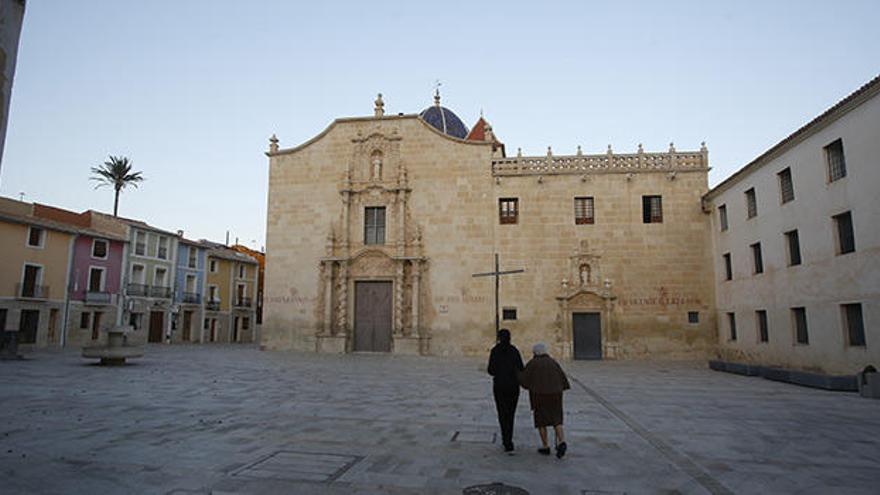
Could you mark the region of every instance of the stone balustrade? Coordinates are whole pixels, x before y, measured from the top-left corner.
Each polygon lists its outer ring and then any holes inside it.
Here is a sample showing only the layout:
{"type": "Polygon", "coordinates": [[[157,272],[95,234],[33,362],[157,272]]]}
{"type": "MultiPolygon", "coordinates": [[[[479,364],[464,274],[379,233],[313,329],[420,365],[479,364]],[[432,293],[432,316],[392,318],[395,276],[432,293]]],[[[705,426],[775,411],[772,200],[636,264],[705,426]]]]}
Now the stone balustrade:
{"type": "Polygon", "coordinates": [[[627,154],[615,154],[610,151],[605,154],[556,156],[549,152],[546,156],[520,156],[492,159],[493,176],[544,175],[607,173],[690,171],[708,170],[708,152],[704,146],[699,152],[684,152],[672,150],[664,153],[648,153],[642,152],[627,154]]]}

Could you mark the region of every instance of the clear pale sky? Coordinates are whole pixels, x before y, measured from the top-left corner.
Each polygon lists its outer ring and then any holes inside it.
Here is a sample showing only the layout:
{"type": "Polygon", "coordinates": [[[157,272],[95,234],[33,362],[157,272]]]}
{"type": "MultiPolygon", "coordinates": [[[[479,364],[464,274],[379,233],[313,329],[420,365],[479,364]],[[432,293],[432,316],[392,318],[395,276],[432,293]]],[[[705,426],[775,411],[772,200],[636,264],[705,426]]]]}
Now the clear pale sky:
{"type": "Polygon", "coordinates": [[[111,154],[129,156],[148,181],[122,194],[119,213],[170,230],[184,229],[188,237],[223,241],[226,230],[252,248],[264,245],[269,135],[276,132],[284,148],[311,139],[337,117],[371,115],[376,92],[384,93],[386,113],[416,113],[431,104],[434,80],[441,79],[443,102],[471,127],[482,109],[511,154],[520,146],[525,154],[544,154],[549,144],[557,154],[604,152],[609,142],[618,152],[633,152],[641,141],[647,151],[666,150],[672,140],[680,150],[696,150],[705,139],[710,151],[710,184],[714,185],[880,72],[880,1],[603,2],[571,1],[380,2],[29,0],[22,33],[0,184],[0,194],[77,210],[112,210],[112,190],[93,189],[88,170],[111,154]]]}

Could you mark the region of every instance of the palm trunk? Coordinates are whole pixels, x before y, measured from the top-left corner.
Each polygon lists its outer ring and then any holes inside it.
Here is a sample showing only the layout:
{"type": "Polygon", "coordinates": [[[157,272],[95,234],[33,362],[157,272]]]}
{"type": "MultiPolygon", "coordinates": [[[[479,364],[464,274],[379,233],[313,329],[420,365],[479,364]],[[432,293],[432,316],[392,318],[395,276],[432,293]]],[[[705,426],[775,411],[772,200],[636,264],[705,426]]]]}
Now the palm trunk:
{"type": "Polygon", "coordinates": [[[113,216],[117,218],[118,208],[118,204],[120,192],[120,188],[115,188],[114,208],[113,212],[113,216]]]}

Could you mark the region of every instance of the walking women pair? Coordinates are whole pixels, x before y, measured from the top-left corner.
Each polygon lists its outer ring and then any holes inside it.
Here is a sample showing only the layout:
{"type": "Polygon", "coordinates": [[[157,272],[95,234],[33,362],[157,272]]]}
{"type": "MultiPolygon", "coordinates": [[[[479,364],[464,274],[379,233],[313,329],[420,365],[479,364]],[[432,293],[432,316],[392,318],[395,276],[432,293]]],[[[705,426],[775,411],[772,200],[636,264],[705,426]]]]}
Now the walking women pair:
{"type": "Polygon", "coordinates": [[[498,333],[498,341],[491,351],[488,368],[488,373],[493,376],[493,393],[502,434],[502,440],[505,452],[512,452],[515,448],[512,440],[515,414],[521,386],[529,391],[529,398],[535,426],[538,430],[542,445],[538,452],[544,455],[550,455],[551,451],[548,441],[548,427],[553,427],[555,435],[555,450],[557,458],[563,458],[567,449],[563,429],[563,391],[570,388],[566,375],[559,364],[548,354],[546,345],[539,343],[533,346],[533,358],[524,366],[518,349],[511,344],[510,330],[502,329],[498,333]]]}

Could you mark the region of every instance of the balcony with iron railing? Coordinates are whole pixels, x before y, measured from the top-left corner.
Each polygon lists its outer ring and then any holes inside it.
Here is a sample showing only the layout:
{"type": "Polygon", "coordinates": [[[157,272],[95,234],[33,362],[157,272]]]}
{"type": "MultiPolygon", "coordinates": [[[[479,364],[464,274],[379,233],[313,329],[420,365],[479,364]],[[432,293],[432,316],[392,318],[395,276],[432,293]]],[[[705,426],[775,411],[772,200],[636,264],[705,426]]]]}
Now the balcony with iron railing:
{"type": "Polygon", "coordinates": [[[171,287],[155,286],[151,286],[149,292],[150,297],[159,298],[170,299],[172,294],[171,287]]]}
{"type": "Polygon", "coordinates": [[[111,304],[112,294],[105,291],[96,291],[88,290],[85,294],[85,302],[88,304],[111,304]]]}
{"type": "Polygon", "coordinates": [[[238,297],[237,297],[235,302],[235,306],[238,307],[250,308],[252,305],[252,298],[248,297],[240,296],[238,297]]]}
{"type": "Polygon", "coordinates": [[[185,304],[200,304],[201,300],[201,296],[199,293],[185,292],[182,295],[182,302],[185,304]]]}
{"type": "Polygon", "coordinates": [[[16,294],[20,299],[43,300],[47,300],[49,297],[49,286],[43,285],[38,285],[30,283],[18,283],[16,286],[16,294]]]}
{"type": "Polygon", "coordinates": [[[128,295],[133,296],[147,296],[149,293],[149,286],[144,284],[134,283],[129,283],[127,287],[127,291],[128,295]]]}
{"type": "Polygon", "coordinates": [[[208,311],[219,311],[220,309],[220,301],[214,300],[210,300],[212,301],[206,301],[205,308],[208,311]]]}
{"type": "Polygon", "coordinates": [[[134,296],[169,299],[172,297],[172,291],[170,287],[158,286],[150,286],[143,284],[130,283],[127,287],[127,294],[130,296],[134,296]]]}

